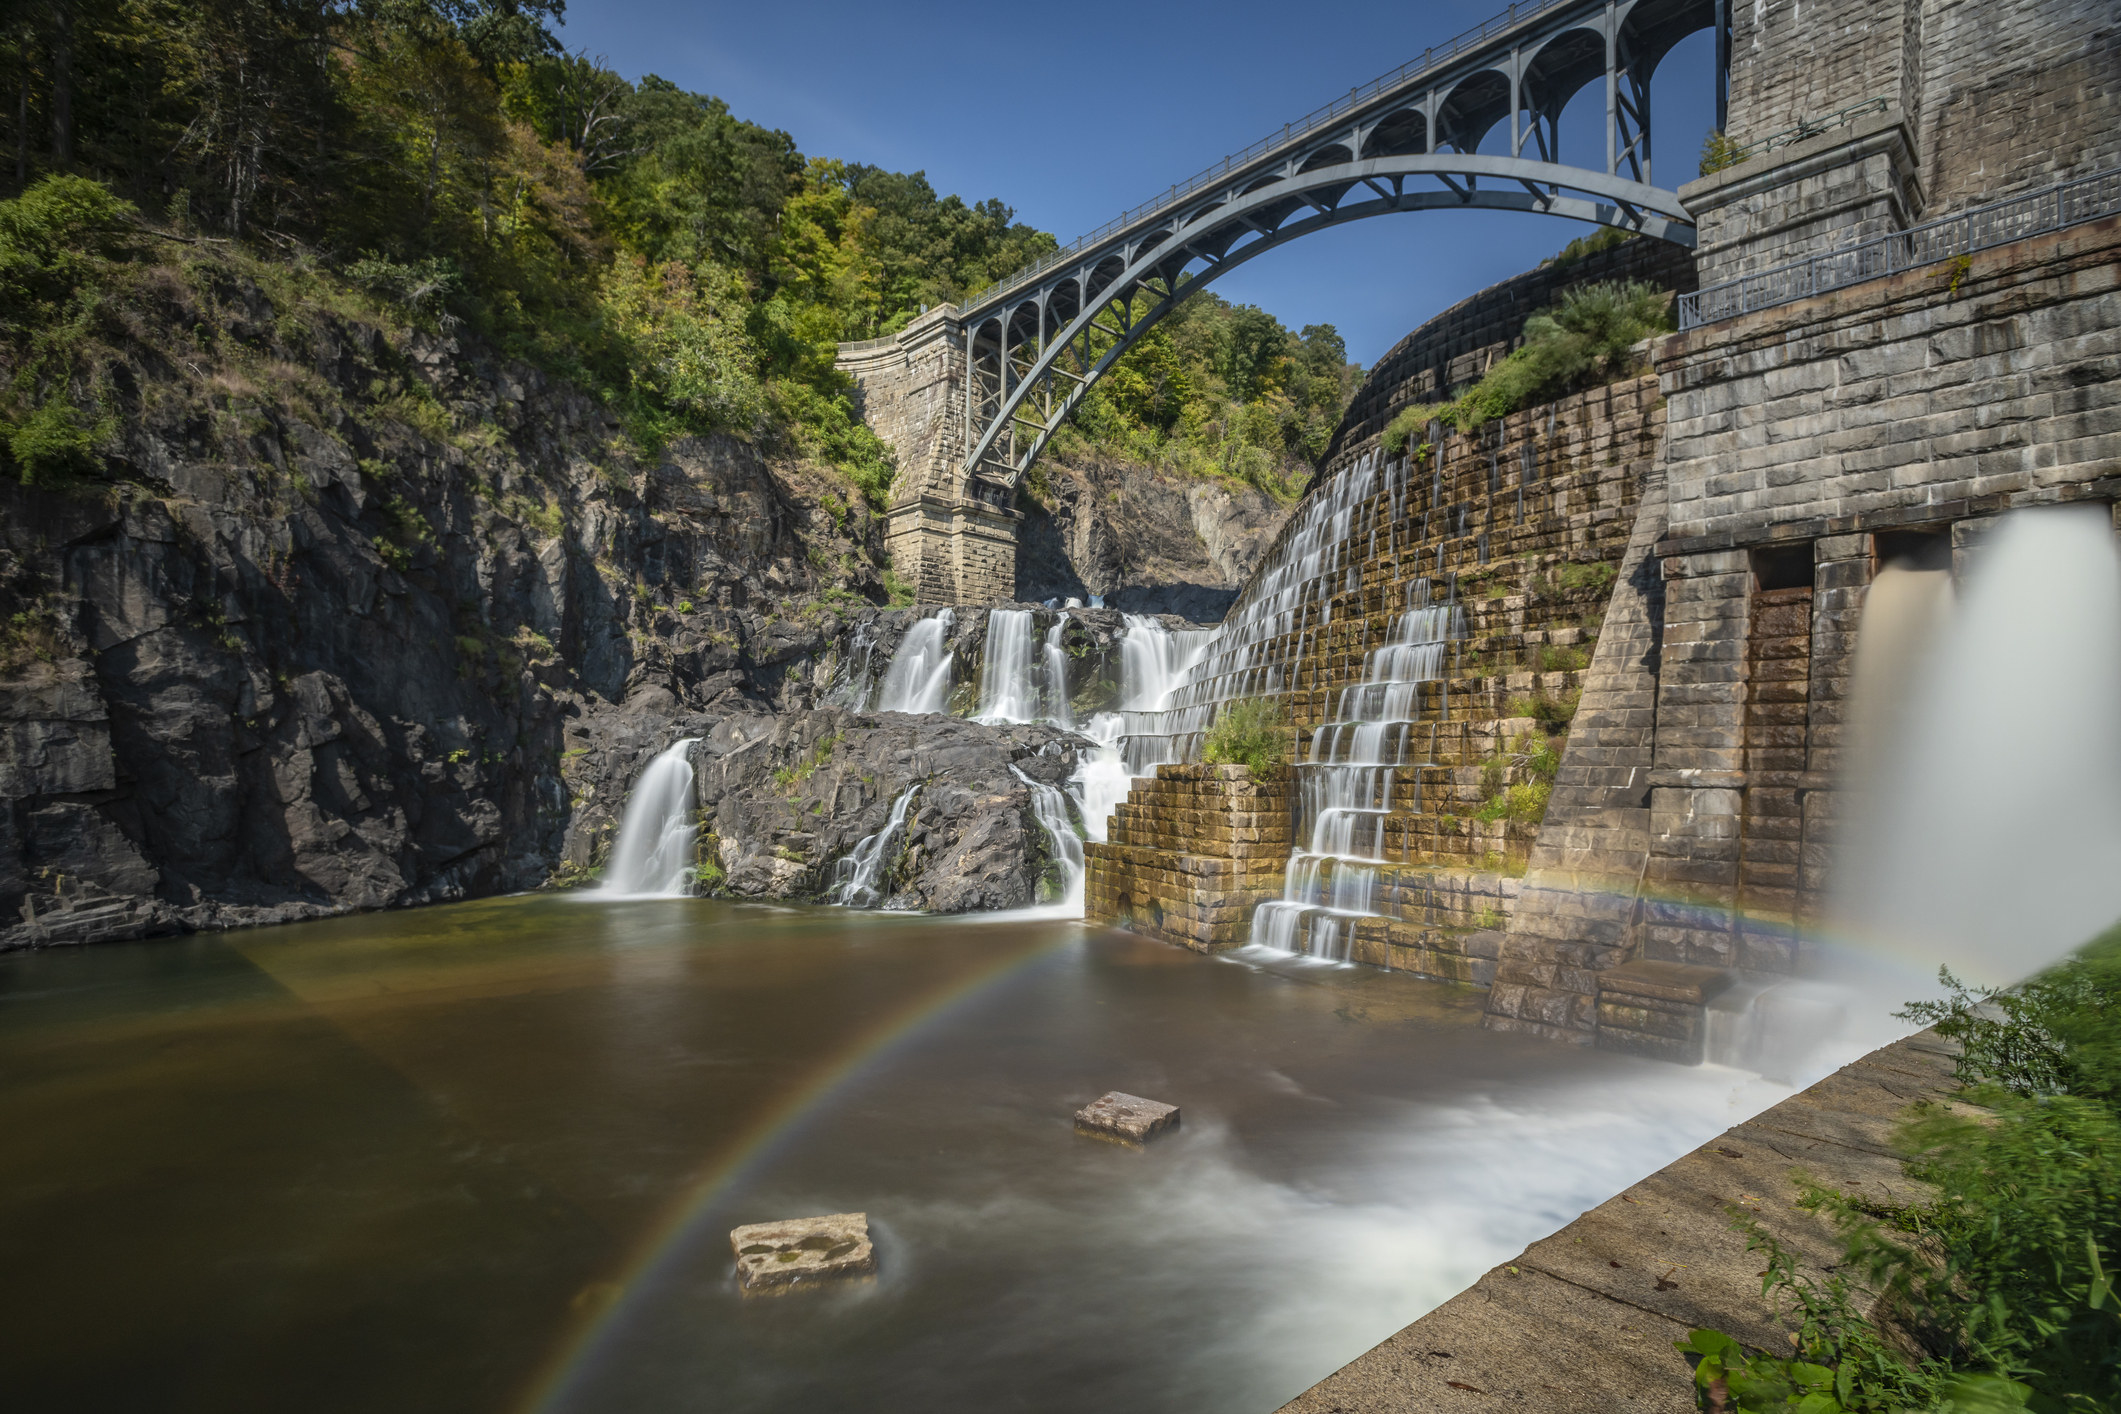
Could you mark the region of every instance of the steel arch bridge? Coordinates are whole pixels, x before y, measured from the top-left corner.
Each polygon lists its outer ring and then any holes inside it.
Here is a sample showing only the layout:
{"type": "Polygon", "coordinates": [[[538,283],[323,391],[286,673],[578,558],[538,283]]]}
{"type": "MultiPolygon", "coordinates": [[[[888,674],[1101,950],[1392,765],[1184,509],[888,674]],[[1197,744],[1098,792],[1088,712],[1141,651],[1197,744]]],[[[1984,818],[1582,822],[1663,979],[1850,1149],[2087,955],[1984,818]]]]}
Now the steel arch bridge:
{"type": "Polygon", "coordinates": [[[1678,41],[1707,28],[1716,32],[1717,123],[1723,127],[1727,100],[1728,0],[1535,0],[1510,10],[1210,169],[965,302],[956,313],[962,336],[963,457],[948,492],[999,508],[1089,387],[1180,302],[1256,255],[1330,226],[1394,212],[1478,208],[1536,212],[1606,225],[1692,247],[1695,226],[1674,192],[1652,184],[1650,78],[1678,41]],[[1606,164],[1597,170],[1559,162],[1559,125],[1564,108],[1585,86],[1603,81],[1606,164]],[[1507,155],[1481,154],[1481,143],[1504,122],[1509,134],[1507,155]]]}

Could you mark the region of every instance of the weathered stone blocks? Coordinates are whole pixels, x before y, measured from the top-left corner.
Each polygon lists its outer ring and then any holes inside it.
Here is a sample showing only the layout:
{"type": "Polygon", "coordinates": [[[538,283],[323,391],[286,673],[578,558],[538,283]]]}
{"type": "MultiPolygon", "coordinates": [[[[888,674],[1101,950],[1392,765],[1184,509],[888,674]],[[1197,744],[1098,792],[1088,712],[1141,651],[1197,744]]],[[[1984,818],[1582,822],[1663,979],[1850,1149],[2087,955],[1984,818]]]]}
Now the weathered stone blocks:
{"type": "Polygon", "coordinates": [[[1073,1124],[1080,1131],[1133,1144],[1140,1144],[1179,1126],[1181,1115],[1179,1107],[1121,1092],[1109,1092],[1076,1113],[1073,1124]]]}

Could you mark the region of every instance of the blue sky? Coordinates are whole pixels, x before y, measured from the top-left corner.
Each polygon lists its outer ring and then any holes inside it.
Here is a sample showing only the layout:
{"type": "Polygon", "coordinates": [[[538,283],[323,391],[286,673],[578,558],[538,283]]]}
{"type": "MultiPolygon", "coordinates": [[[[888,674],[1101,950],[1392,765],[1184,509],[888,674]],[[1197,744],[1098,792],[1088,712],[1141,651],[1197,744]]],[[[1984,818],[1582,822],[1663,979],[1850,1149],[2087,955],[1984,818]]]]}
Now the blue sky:
{"type": "MultiPolygon", "coordinates": [[[[1067,240],[1502,9],[1497,0],[1403,0],[1399,3],[1106,0],[1036,6],[965,0],[692,0],[572,0],[561,39],[635,78],[649,72],[724,99],[738,116],[789,132],[804,152],[926,173],[938,192],[1004,199],[1025,220],[1067,240]]],[[[1417,323],[1480,288],[1530,267],[1587,228],[1554,217],[1474,212],[1387,216],[1323,232],[1257,258],[1213,287],[1226,298],[1267,308],[1291,327],[1332,322],[1345,335],[1351,357],[1367,366],[1417,323]]],[[[1712,116],[1709,36],[1694,35],[1667,59],[1652,90],[1657,185],[1670,187],[1690,176],[1712,116]]],[[[1598,115],[1574,122],[1588,95],[1563,119],[1563,154],[1604,152],[1598,115]]]]}

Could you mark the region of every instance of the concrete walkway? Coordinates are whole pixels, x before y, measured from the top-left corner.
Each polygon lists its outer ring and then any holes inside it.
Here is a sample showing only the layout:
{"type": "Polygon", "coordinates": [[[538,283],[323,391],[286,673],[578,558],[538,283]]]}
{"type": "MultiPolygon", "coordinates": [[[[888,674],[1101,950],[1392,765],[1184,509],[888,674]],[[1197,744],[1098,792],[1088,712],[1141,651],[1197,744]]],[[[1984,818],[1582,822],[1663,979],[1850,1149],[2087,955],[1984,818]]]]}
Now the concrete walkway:
{"type": "Polygon", "coordinates": [[[1671,1164],[1489,1272],[1470,1288],[1283,1406],[1283,1414],[1405,1414],[1520,1406],[1556,1414],[1638,1411],[1683,1414],[1694,1409],[1689,1366],[1672,1345],[1693,1327],[1715,1327],[1759,1348],[1787,1345],[1787,1329],[1760,1293],[1761,1260],[1731,1226],[1727,1209],[1749,1210],[1810,1271],[1835,1260],[1839,1250],[1825,1219],[1797,1208],[1793,1170],[1826,1184],[1890,1201],[1908,1201],[1920,1193],[1902,1174],[1890,1137],[1910,1104],[1950,1094],[1951,1051],[1941,1039],[1926,1031],[1870,1054],[1671,1164]]]}

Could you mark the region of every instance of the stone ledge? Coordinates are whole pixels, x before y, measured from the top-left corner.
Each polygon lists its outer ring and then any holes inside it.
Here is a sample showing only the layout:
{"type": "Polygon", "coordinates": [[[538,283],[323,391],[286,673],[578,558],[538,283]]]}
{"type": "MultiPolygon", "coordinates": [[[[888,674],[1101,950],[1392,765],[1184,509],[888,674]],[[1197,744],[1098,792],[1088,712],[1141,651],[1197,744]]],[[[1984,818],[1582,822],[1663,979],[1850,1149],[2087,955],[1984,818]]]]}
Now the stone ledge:
{"type": "Polygon", "coordinates": [[[1797,1207],[1790,1171],[1800,1164],[1817,1181],[1899,1199],[1922,1195],[1902,1173],[1890,1141],[1901,1114],[1916,1100],[1942,1098],[1950,1092],[1950,1050],[1927,1031],[1880,1050],[1711,1141],[1579,1217],[1283,1406],[1283,1414],[1455,1414],[1484,1403],[1506,1403],[1554,1414],[1607,1414],[1616,1410],[1687,1414],[1695,1408],[1689,1366],[1672,1345],[1694,1327],[1715,1327],[1759,1348],[1784,1348],[1786,1329],[1759,1291],[1758,1262],[1724,1212],[1738,1194],[1753,1196],[1752,1211],[1800,1262],[1816,1273],[1840,1257],[1826,1221],[1797,1207]]]}

